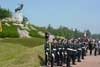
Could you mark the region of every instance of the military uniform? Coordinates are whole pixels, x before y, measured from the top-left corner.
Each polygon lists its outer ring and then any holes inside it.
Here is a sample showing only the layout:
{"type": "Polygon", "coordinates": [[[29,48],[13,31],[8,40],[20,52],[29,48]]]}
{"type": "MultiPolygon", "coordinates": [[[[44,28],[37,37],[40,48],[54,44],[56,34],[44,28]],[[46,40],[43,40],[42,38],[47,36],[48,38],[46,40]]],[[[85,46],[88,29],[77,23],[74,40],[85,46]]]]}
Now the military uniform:
{"type": "Polygon", "coordinates": [[[81,57],[82,49],[81,44],[77,44],[77,58],[78,62],[81,62],[81,57]]]}
{"type": "Polygon", "coordinates": [[[63,49],[64,47],[62,43],[58,43],[57,48],[57,65],[60,66],[62,65],[63,61],[63,55],[62,52],[63,54],[63,49]]]}
{"type": "Polygon", "coordinates": [[[98,48],[98,43],[95,43],[94,46],[94,54],[96,57],[98,48]]]}
{"type": "Polygon", "coordinates": [[[92,42],[89,42],[89,44],[90,56],[91,54],[92,56],[93,46],[92,42]]]}
{"type": "Polygon", "coordinates": [[[50,61],[50,50],[49,43],[46,42],[45,46],[44,44],[45,52],[45,65],[48,65],[48,61],[50,61]]]}
{"type": "Polygon", "coordinates": [[[98,53],[100,56],[100,40],[98,43],[98,53]]]}
{"type": "Polygon", "coordinates": [[[75,63],[77,52],[76,54],[77,51],[76,50],[77,48],[75,44],[72,44],[71,46],[72,52],[71,56],[72,60],[72,64],[75,65],[77,64],[75,63]]]}
{"type": "Polygon", "coordinates": [[[57,43],[52,43],[51,48],[51,67],[53,67],[54,63],[55,63],[57,59],[56,55],[57,57],[57,43]]]}
{"type": "Polygon", "coordinates": [[[69,49],[71,49],[71,45],[69,44],[68,43],[65,47],[65,48],[67,51],[67,60],[65,61],[67,65],[66,67],[71,67],[71,63],[70,65],[71,59],[72,51],[69,49]]]}
{"type": "Polygon", "coordinates": [[[85,53],[85,46],[82,42],[81,46],[82,48],[82,59],[84,59],[85,53]]]}

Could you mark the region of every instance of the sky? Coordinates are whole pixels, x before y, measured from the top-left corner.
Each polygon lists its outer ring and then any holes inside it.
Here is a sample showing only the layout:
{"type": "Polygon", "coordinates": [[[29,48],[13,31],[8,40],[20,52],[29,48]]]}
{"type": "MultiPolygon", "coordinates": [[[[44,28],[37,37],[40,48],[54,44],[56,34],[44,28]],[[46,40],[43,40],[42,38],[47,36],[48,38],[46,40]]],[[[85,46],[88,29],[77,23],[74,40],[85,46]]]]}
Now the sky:
{"type": "Polygon", "coordinates": [[[52,24],[50,25],[56,28],[60,26],[60,25],[65,26],[71,28],[76,28],[81,31],[83,31],[87,29],[88,29],[93,33],[100,33],[100,27],[99,29],[100,23],[100,0],[0,0],[0,3],[1,7],[5,8],[9,9],[8,8],[14,13],[14,9],[18,6],[19,3],[24,3],[24,7],[22,12],[24,16],[28,17],[32,24],[34,24],[40,26],[46,26],[46,27],[50,24],[52,24]]]}

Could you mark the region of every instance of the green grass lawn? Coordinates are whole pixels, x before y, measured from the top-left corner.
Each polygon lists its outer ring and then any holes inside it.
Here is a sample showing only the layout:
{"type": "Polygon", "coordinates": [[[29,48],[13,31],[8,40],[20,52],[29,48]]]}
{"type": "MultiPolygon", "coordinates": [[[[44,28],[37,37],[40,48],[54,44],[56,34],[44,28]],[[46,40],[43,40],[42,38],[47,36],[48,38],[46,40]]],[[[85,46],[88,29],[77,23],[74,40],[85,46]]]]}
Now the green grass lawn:
{"type": "Polygon", "coordinates": [[[42,44],[44,43],[44,40],[40,38],[34,38],[26,39],[14,38],[10,39],[11,38],[7,39],[0,39],[0,67],[39,67],[42,63],[43,65],[44,59],[44,48],[42,44]]]}

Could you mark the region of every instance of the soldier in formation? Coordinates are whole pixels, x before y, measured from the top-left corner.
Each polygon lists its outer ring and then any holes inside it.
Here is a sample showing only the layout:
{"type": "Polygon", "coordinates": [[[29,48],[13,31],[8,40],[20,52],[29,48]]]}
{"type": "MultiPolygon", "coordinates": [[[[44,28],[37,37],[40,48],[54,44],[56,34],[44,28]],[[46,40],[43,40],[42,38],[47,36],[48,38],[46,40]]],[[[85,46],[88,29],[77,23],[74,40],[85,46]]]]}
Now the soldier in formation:
{"type": "Polygon", "coordinates": [[[49,62],[51,66],[51,67],[58,66],[71,67],[71,65],[76,65],[76,62],[80,62],[85,59],[85,57],[88,51],[89,48],[90,51],[90,55],[92,55],[92,50],[94,50],[94,55],[97,56],[95,55],[100,54],[100,41],[99,40],[95,40],[95,42],[92,38],[92,40],[84,41],[83,42],[81,38],[75,39],[71,38],[73,39],[66,39],[54,38],[52,42],[50,44],[46,39],[45,50],[45,65],[48,65],[48,60],[49,62]]]}

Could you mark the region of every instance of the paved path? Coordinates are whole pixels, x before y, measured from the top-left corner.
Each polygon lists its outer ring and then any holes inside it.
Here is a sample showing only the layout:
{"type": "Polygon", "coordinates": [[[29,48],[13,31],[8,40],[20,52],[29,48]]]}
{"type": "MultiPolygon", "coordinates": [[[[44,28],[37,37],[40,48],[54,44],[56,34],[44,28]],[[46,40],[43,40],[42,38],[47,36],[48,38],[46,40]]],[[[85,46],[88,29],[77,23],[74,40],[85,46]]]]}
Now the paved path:
{"type": "MultiPolygon", "coordinates": [[[[82,60],[82,62],[78,63],[80,62],[75,63],[78,65],[70,65],[73,67],[100,67],[100,55],[96,56],[92,55],[93,56],[86,56],[84,60],[82,60]]],[[[44,65],[43,67],[45,67],[44,65]]]]}
{"type": "Polygon", "coordinates": [[[100,55],[96,56],[92,56],[94,55],[90,56],[86,56],[85,59],[85,61],[84,59],[81,63],[77,63],[77,65],[72,65],[72,67],[100,67],[100,55]]]}

